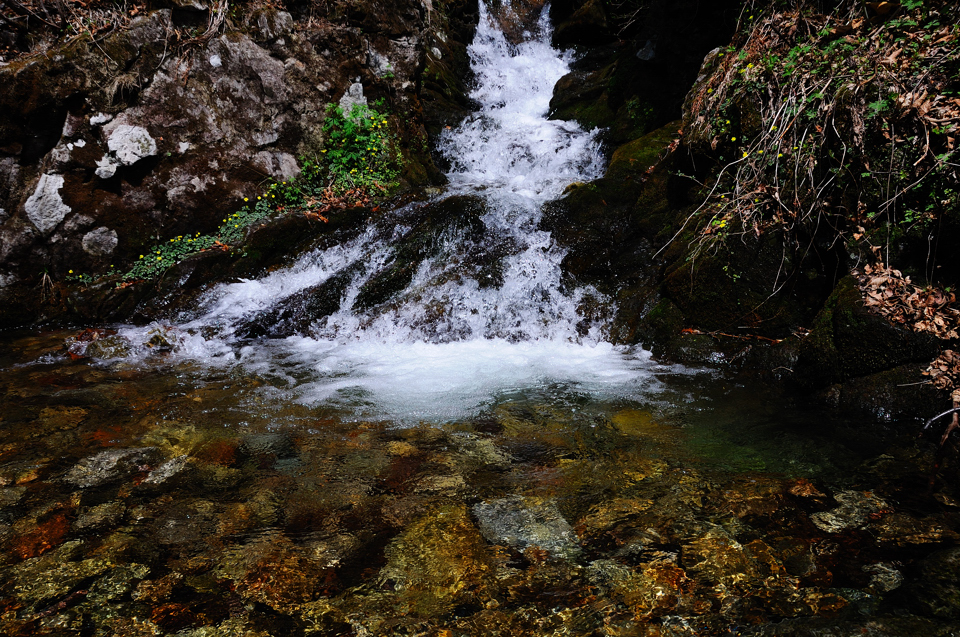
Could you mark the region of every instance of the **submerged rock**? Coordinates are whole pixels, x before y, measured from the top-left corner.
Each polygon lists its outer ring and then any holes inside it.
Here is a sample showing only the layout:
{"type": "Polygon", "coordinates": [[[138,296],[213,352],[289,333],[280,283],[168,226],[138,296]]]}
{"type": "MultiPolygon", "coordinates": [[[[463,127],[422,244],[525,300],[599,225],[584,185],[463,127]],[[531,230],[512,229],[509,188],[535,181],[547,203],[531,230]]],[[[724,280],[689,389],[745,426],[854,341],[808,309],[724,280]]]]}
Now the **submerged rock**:
{"type": "Polygon", "coordinates": [[[154,447],[126,449],[110,449],[84,459],[68,471],[64,477],[65,481],[79,488],[88,488],[102,485],[145,470],[145,466],[150,464],[156,457],[158,450],[154,447]]]}
{"type": "Polygon", "coordinates": [[[908,587],[908,594],[914,606],[924,614],[941,618],[960,619],[960,548],[956,547],[934,553],[920,562],[918,576],[908,587]]]}
{"type": "Polygon", "coordinates": [[[815,513],[810,516],[814,524],[821,529],[829,533],[839,533],[846,530],[860,528],[866,524],[870,515],[887,508],[887,504],[878,497],[872,494],[855,491],[842,491],[833,497],[842,505],[830,511],[815,513]]]}
{"type": "Polygon", "coordinates": [[[180,455],[165,462],[157,468],[151,471],[144,480],[144,484],[153,484],[157,485],[165,483],[172,478],[180,474],[189,467],[189,457],[185,455],[180,455]]]}
{"type": "Polygon", "coordinates": [[[77,518],[73,524],[73,529],[77,531],[93,531],[116,525],[121,519],[126,510],[125,506],[122,502],[114,501],[101,504],[81,511],[77,518]]]}
{"type": "Polygon", "coordinates": [[[110,566],[109,561],[104,558],[92,558],[77,560],[83,553],[86,547],[82,541],[71,541],[40,557],[30,559],[10,568],[6,576],[13,585],[13,594],[28,607],[41,608],[43,604],[64,597],[83,581],[106,572],[110,566]]]}
{"type": "Polygon", "coordinates": [[[516,495],[477,504],[473,508],[473,512],[477,519],[481,532],[486,539],[492,543],[510,546],[522,551],[528,548],[537,547],[558,558],[573,559],[581,553],[572,527],[563,516],[554,500],[545,500],[516,495]]]}
{"type": "Polygon", "coordinates": [[[474,603],[485,602],[490,593],[486,588],[492,584],[493,564],[482,538],[464,505],[441,508],[410,525],[385,551],[387,562],[377,578],[384,587],[395,592],[418,614],[424,616],[437,616],[448,610],[456,603],[474,603]]]}

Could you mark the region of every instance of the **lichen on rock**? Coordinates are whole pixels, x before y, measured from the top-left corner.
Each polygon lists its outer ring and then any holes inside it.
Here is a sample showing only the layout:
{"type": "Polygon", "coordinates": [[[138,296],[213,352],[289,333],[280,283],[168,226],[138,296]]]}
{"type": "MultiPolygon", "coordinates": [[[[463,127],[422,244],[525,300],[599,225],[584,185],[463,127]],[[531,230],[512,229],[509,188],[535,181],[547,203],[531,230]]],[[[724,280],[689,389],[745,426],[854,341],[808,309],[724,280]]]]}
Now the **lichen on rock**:
{"type": "Polygon", "coordinates": [[[44,173],[37,183],[36,189],[24,205],[24,210],[30,220],[43,235],[49,234],[72,210],[69,206],[65,204],[59,192],[65,183],[62,175],[44,173]]]}

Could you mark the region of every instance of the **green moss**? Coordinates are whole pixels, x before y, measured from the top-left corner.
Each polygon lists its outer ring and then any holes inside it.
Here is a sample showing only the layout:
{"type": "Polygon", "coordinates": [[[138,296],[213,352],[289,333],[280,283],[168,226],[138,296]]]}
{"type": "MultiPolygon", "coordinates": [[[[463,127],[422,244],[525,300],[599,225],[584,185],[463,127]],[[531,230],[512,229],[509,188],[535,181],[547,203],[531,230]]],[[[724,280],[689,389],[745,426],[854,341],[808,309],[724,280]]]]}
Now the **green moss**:
{"type": "Polygon", "coordinates": [[[838,283],[814,321],[810,334],[801,344],[797,367],[797,380],[801,385],[811,389],[890,369],[909,362],[923,363],[935,357],[938,349],[935,339],[926,335],[913,333],[901,327],[892,325],[884,318],[865,307],[857,282],[852,276],[846,276],[838,283]]]}
{"type": "Polygon", "coordinates": [[[619,147],[613,154],[605,176],[610,179],[631,183],[639,182],[651,167],[655,166],[660,158],[666,154],[669,145],[678,137],[679,121],[675,121],[619,147]]]}

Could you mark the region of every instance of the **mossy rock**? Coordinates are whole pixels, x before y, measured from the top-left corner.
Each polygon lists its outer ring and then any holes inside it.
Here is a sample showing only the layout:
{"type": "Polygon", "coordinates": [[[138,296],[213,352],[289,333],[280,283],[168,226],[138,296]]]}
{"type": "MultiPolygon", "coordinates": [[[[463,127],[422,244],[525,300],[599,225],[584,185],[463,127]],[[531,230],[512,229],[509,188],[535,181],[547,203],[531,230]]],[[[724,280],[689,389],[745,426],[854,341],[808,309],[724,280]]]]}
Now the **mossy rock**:
{"type": "Polygon", "coordinates": [[[581,281],[597,284],[606,292],[610,292],[628,268],[622,262],[633,256],[643,264],[648,261],[648,250],[642,249],[643,255],[637,255],[637,229],[631,224],[629,202],[624,200],[625,192],[616,181],[601,179],[585,184],[576,184],[568,189],[566,196],[545,206],[542,227],[551,232],[555,240],[568,251],[563,261],[564,270],[581,281]]]}
{"type": "Polygon", "coordinates": [[[614,35],[610,32],[607,14],[602,0],[587,0],[579,4],[570,16],[557,25],[553,37],[554,46],[567,47],[573,45],[596,45],[611,41],[614,35]]]}
{"type": "Polygon", "coordinates": [[[803,322],[804,310],[789,296],[783,278],[792,266],[785,260],[780,236],[772,233],[751,239],[729,241],[714,252],[704,251],[697,256],[688,255],[669,269],[664,282],[664,294],[681,309],[691,325],[709,331],[737,332],[745,330],[750,333],[773,337],[785,336],[803,322]],[[773,291],[782,286],[786,288],[775,295],[773,291]]]}
{"type": "Polygon", "coordinates": [[[922,375],[922,366],[913,362],[882,371],[849,379],[819,391],[818,396],[825,402],[844,411],[866,415],[875,420],[887,422],[906,421],[933,414],[949,407],[948,401],[931,385],[927,382],[928,378],[922,375]]]}
{"type": "Polygon", "coordinates": [[[886,370],[908,363],[926,362],[936,357],[939,347],[935,337],[914,333],[895,325],[866,308],[856,280],[850,275],[840,281],[815,319],[811,333],[801,344],[795,370],[797,382],[806,389],[813,389],[886,370]]]}
{"type": "Polygon", "coordinates": [[[681,310],[669,299],[661,299],[652,309],[643,316],[632,335],[632,342],[639,342],[656,354],[662,353],[667,343],[679,337],[685,325],[685,318],[681,310]]]}
{"type": "Polygon", "coordinates": [[[605,175],[607,179],[613,180],[621,183],[621,187],[634,190],[638,189],[648,175],[648,170],[655,166],[661,158],[665,155],[670,144],[677,138],[680,124],[679,120],[670,123],[619,147],[613,154],[605,175]]]}
{"type": "Polygon", "coordinates": [[[943,619],[960,619],[960,548],[952,547],[929,555],[918,564],[919,576],[908,588],[908,597],[918,611],[924,614],[943,619]]]}
{"type": "Polygon", "coordinates": [[[616,72],[616,62],[598,68],[575,69],[560,79],[554,87],[554,93],[550,103],[550,119],[575,121],[586,129],[612,126],[615,120],[616,110],[609,105],[608,89],[616,72]]]}

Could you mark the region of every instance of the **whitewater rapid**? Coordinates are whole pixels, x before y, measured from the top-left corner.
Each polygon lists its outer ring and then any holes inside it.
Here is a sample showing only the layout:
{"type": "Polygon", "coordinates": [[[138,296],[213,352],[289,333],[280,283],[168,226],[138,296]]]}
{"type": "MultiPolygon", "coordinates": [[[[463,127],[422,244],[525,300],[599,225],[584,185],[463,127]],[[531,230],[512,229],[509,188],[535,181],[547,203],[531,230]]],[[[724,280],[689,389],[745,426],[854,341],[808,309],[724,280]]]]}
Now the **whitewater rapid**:
{"type": "MultiPolygon", "coordinates": [[[[174,357],[210,368],[236,368],[269,380],[264,392],[279,400],[334,407],[345,417],[393,419],[400,422],[443,421],[472,416],[511,395],[543,392],[570,395],[630,396],[652,390],[657,367],[643,349],[615,347],[605,339],[603,321],[584,321],[583,307],[610,304],[595,290],[566,283],[560,266],[564,253],[539,226],[542,204],[561,195],[567,184],[601,177],[604,167],[596,131],[584,131],[575,123],[546,119],[554,84],[570,70],[571,54],[553,49],[546,10],[530,39],[516,46],[508,42],[481,2],[479,25],[469,53],[477,84],[471,95],[482,107],[439,139],[439,148],[450,163],[449,185],[442,197],[473,196],[484,200],[482,244],[510,246],[502,262],[502,283],[488,286],[462,260],[478,241],[448,231],[438,238],[438,254],[421,261],[407,288],[379,307],[359,311],[354,305],[363,284],[395,258],[391,242],[411,230],[403,224],[404,208],[394,212],[398,222],[388,231],[372,225],[358,237],[336,247],[303,255],[295,264],[258,279],[220,285],[207,294],[194,316],[179,322],[174,357]],[[238,326],[349,268],[356,272],[335,313],[318,318],[306,331],[284,338],[243,339],[238,326]]],[[[152,326],[122,330],[132,342],[144,342],[152,326]]]]}

